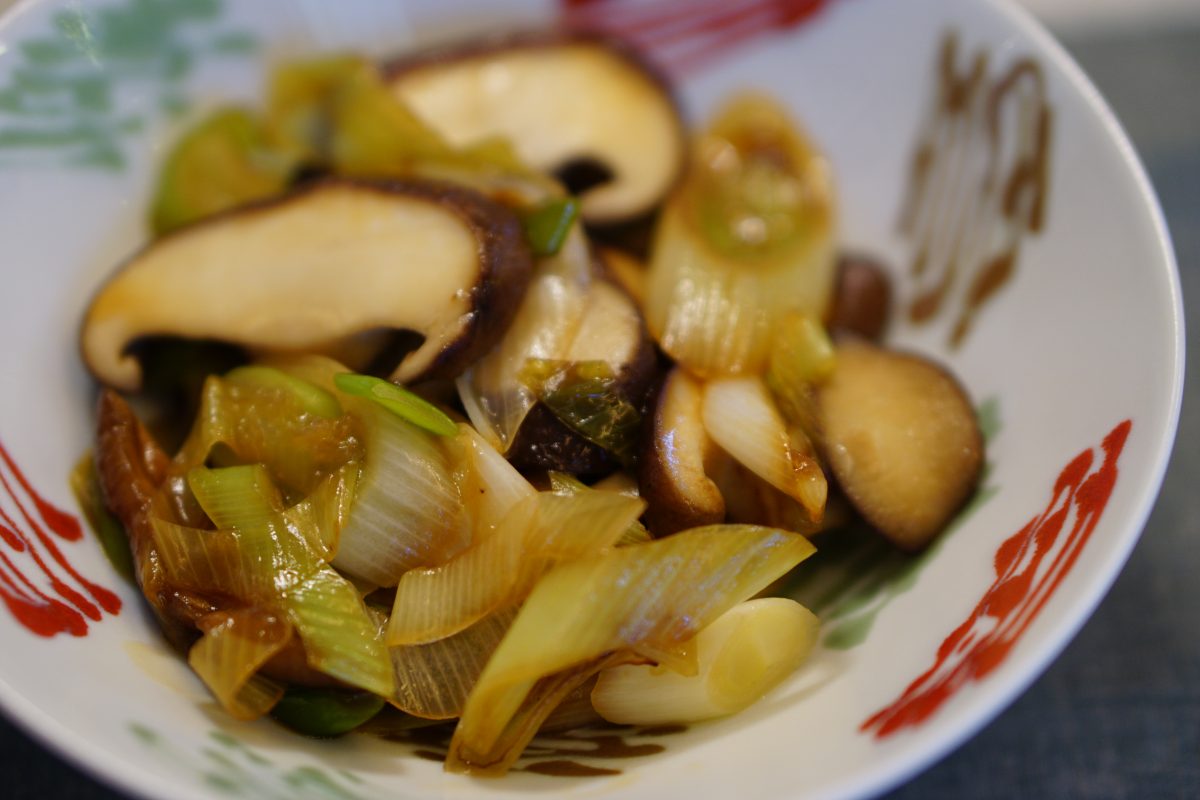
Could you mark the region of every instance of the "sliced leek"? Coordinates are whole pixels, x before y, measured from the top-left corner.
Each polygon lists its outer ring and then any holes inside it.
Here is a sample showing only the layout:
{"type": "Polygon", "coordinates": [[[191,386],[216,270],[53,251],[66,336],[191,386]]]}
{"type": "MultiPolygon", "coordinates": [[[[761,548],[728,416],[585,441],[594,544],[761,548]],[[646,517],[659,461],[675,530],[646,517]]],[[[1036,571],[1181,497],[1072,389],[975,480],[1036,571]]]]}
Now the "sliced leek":
{"type": "Polygon", "coordinates": [[[248,112],[234,107],[217,111],[191,129],[176,145],[164,163],[151,207],[151,225],[158,236],[218,212],[284,192],[294,160],[284,153],[272,152],[260,123],[248,112]]]}
{"type": "MultiPolygon", "coordinates": [[[[551,491],[557,494],[574,495],[595,491],[605,491],[636,499],[638,495],[637,485],[626,473],[618,472],[591,487],[571,475],[551,470],[548,476],[551,484],[551,491]]],[[[627,545],[650,541],[652,537],[640,520],[633,520],[616,545],[627,545]]]]}
{"type": "Polygon", "coordinates": [[[334,377],[335,386],[345,393],[369,399],[403,419],[429,432],[442,436],[454,436],[457,432],[457,426],[447,415],[434,405],[404,388],[374,376],[351,373],[341,373],[334,377]]]}
{"type": "Polygon", "coordinates": [[[821,317],[829,301],[834,273],[834,201],[828,166],[781,108],[760,96],[744,96],[726,106],[695,145],[689,177],[665,205],[657,231],[647,277],[645,309],[648,329],[668,354],[691,371],[705,377],[761,372],[765,368],[775,328],[786,313],[797,310],[821,317]]]}
{"type": "Polygon", "coordinates": [[[487,616],[458,633],[428,644],[390,647],[396,679],[396,693],[392,700],[393,705],[405,712],[426,719],[450,719],[460,716],[467,697],[477,681],[487,662],[507,631],[516,613],[515,609],[508,609],[487,616]]]}
{"type": "Polygon", "coordinates": [[[596,711],[610,723],[643,725],[686,724],[736,713],[743,710],[794,672],[812,651],[820,625],[814,614],[788,598],[761,598],[738,604],[699,632],[695,638],[699,670],[693,676],[683,676],[661,665],[624,665],[601,672],[591,695],[596,711]]]}
{"type": "Polygon", "coordinates": [[[201,397],[201,407],[191,432],[175,460],[179,472],[208,463],[218,455],[230,466],[238,464],[264,464],[276,482],[291,495],[302,497],[312,491],[325,475],[362,456],[361,432],[354,419],[342,413],[326,416],[337,407],[337,401],[318,387],[285,374],[273,382],[256,369],[253,373],[235,370],[229,379],[210,377],[205,381],[201,397]],[[320,407],[323,413],[314,413],[314,407],[320,407]]]}
{"type": "Polygon", "coordinates": [[[460,422],[458,439],[461,454],[456,483],[459,485],[462,498],[472,515],[473,540],[478,541],[494,532],[506,514],[518,503],[535,495],[536,490],[507,460],[470,425],[460,422]]]}
{"type": "Polygon", "coordinates": [[[813,316],[795,313],[787,315],[781,322],[770,354],[766,378],[767,385],[785,419],[802,430],[807,437],[815,443],[820,441],[821,434],[815,397],[815,388],[832,374],[836,364],[834,347],[822,325],[813,316]]]}
{"type": "MultiPolygon", "coordinates": [[[[262,465],[217,469],[196,468],[189,473],[188,482],[197,500],[219,530],[201,531],[161,522],[154,527],[166,570],[173,575],[183,569],[179,584],[186,585],[185,577],[209,584],[206,590],[221,589],[257,613],[281,617],[302,639],[309,666],[341,681],[386,697],[391,695],[395,686],[392,667],[376,621],[369,615],[355,587],[326,564],[322,535],[311,528],[330,515],[316,512],[317,501],[309,510],[285,512],[280,495],[262,465]]],[[[206,635],[194,657],[200,664],[221,663],[220,642],[206,635]]],[[[219,683],[213,690],[222,702],[236,704],[243,702],[219,683]]],[[[245,646],[232,639],[240,658],[244,656],[245,646]]]]}
{"type": "Polygon", "coordinates": [[[342,392],[336,385],[337,376],[347,371],[339,362],[320,356],[274,358],[271,365],[334,393],[361,430],[363,451],[355,501],[342,531],[333,565],[357,580],[377,586],[394,586],[404,572],[416,567],[442,563],[471,543],[471,520],[455,481],[455,437],[435,436],[366,399],[342,392]]]}
{"type": "Polygon", "coordinates": [[[491,535],[439,566],[408,571],[399,581],[386,635],[388,645],[421,644],[433,642],[459,632],[504,606],[513,595],[518,581],[526,533],[536,524],[537,506],[536,498],[532,497],[515,506],[491,535]]]}
{"type": "Polygon", "coordinates": [[[557,255],[539,260],[536,272],[512,324],[497,346],[460,376],[457,382],[459,394],[472,424],[499,452],[505,452],[514,441],[517,431],[536,401],[535,393],[517,378],[529,358],[564,359],[575,337],[585,308],[592,267],[588,242],[580,226],[576,223],[557,255]]]}
{"type": "Polygon", "coordinates": [[[342,412],[341,406],[331,393],[307,381],[275,368],[263,365],[248,365],[233,369],[223,377],[225,381],[236,386],[244,386],[286,392],[294,398],[305,412],[329,419],[337,418],[342,412]]]}
{"type": "Polygon", "coordinates": [[[380,408],[366,417],[366,450],[355,502],[342,535],[333,565],[346,573],[379,586],[394,586],[407,570],[442,563],[469,544],[470,524],[453,478],[453,463],[445,448],[432,435],[380,408]]]}
{"type": "Polygon", "coordinates": [[[815,551],[810,542],[795,533],[752,526],[713,526],[686,531],[650,543],[615,549],[607,553],[562,564],[544,576],[526,601],[505,638],[487,666],[468,700],[452,741],[447,763],[448,769],[492,774],[505,772],[526,742],[514,733],[514,724],[524,731],[535,686],[576,666],[647,643],[661,649],[677,647],[737,603],[749,598],[815,551]]]}
{"type": "Polygon", "coordinates": [[[645,507],[641,500],[610,493],[592,491],[568,496],[543,493],[519,502],[509,513],[494,533],[439,567],[409,571],[399,582],[386,639],[391,645],[428,643],[459,632],[488,614],[520,601],[542,574],[554,564],[604,551],[618,542],[645,507]]]}
{"type": "Polygon", "coordinates": [[[243,609],[229,613],[219,612],[208,615],[201,620],[202,637],[189,651],[188,662],[225,709],[237,719],[250,720],[261,716],[268,711],[283,694],[283,687],[256,675],[259,668],[288,644],[293,631],[284,619],[263,609],[243,609]]]}
{"type": "Polygon", "coordinates": [[[711,380],[705,387],[702,408],[703,422],[708,435],[723,449],[752,472],[801,504],[813,522],[821,521],[828,493],[827,479],[807,440],[794,437],[776,407],[762,380],[756,377],[711,380]]]}

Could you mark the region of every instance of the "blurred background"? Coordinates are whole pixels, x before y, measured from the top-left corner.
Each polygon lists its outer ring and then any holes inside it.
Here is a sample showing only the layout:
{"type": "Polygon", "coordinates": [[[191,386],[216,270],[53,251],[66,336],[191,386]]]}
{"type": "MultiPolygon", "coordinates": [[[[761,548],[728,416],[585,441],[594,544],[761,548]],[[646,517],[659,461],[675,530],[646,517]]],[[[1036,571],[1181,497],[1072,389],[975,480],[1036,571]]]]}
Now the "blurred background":
{"type": "MultiPolygon", "coordinates": [[[[1131,560],[1094,617],[1043,677],[992,724],[945,760],[887,797],[891,800],[936,800],[940,798],[1149,798],[1189,800],[1200,798],[1200,490],[1200,396],[1193,388],[1185,394],[1177,444],[1160,498],[1131,560]]],[[[1141,157],[1161,201],[1174,242],[1182,280],[1186,315],[1192,322],[1187,371],[1195,378],[1200,368],[1200,0],[1019,0],[1063,42],[1115,111],[1141,157]]],[[[42,749],[0,716],[0,796],[9,800],[124,800],[42,749]]],[[[15,2],[0,0],[0,13],[15,2]]]]}

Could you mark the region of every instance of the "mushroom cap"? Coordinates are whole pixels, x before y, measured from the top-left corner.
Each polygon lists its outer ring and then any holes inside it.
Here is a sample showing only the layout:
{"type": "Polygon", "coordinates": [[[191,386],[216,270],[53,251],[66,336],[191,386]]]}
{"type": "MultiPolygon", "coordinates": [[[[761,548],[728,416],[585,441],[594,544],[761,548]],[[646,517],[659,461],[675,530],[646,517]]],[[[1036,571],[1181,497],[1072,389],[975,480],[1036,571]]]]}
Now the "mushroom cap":
{"type": "Polygon", "coordinates": [[[143,337],[166,336],[223,341],[267,353],[320,351],[367,332],[406,329],[425,337],[401,362],[391,377],[400,381],[454,375],[485,350],[507,326],[532,271],[532,258],[513,211],[469,189],[430,182],[369,182],[332,179],[311,184],[283,197],[245,206],[191,225],[156,241],[127,261],[98,293],[87,311],[80,336],[84,361],[101,382],[128,391],[141,386],[141,367],[129,348],[143,337]]]}
{"type": "Polygon", "coordinates": [[[682,173],[686,152],[686,132],[666,81],[627,47],[609,39],[583,33],[492,38],[401,59],[386,68],[393,91],[413,112],[454,146],[466,147],[497,136],[508,140],[525,163],[551,173],[582,161],[599,167],[610,177],[580,191],[582,215],[591,224],[611,224],[632,219],[648,212],[666,196],[682,173]]]}

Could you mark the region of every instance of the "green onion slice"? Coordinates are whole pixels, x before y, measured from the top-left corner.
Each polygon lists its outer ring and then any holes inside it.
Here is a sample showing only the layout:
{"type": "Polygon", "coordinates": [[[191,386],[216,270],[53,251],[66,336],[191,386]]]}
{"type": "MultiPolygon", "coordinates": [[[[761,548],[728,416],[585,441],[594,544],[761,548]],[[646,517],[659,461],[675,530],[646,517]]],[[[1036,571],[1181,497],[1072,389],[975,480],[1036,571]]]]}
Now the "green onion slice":
{"type": "Polygon", "coordinates": [[[531,209],[523,215],[522,221],[526,238],[535,255],[543,257],[552,256],[558,253],[578,215],[579,205],[575,199],[567,197],[548,201],[531,209]]]}
{"type": "Polygon", "coordinates": [[[440,436],[454,436],[459,431],[455,422],[437,407],[413,393],[388,381],[371,376],[352,373],[343,373],[335,376],[334,383],[339,390],[351,395],[370,399],[403,419],[425,430],[440,436]]]}

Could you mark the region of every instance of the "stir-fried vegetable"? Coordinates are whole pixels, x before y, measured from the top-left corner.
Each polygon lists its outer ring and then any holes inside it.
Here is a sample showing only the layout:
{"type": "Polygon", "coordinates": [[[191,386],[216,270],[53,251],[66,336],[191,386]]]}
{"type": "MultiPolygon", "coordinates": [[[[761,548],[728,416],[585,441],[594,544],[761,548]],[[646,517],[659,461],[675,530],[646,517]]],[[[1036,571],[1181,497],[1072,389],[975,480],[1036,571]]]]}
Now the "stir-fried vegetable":
{"type": "Polygon", "coordinates": [[[602,671],[591,695],[593,706],[605,720],[623,724],[659,725],[697,722],[741,711],[785,679],[804,661],[815,644],[819,626],[816,616],[799,604],[787,598],[762,598],[737,605],[700,631],[694,639],[698,662],[696,675],[684,675],[660,665],[625,665],[602,671]]]}
{"type": "Polygon", "coordinates": [[[800,311],[820,316],[828,302],[833,281],[834,212],[832,191],[827,165],[777,105],[761,97],[745,97],[730,103],[696,144],[689,177],[666,204],[656,236],[647,284],[646,315],[648,326],[669,356],[703,377],[760,372],[765,365],[776,328],[786,313],[800,311]]]}
{"type": "Polygon", "coordinates": [[[286,186],[295,161],[288,154],[273,151],[259,122],[247,111],[240,109],[225,109],[217,112],[194,128],[177,145],[165,163],[151,213],[151,227],[160,235],[224,210],[279,194],[286,186]]]}
{"type": "Polygon", "coordinates": [[[516,613],[515,607],[489,615],[459,632],[426,644],[394,646],[390,648],[397,677],[397,694],[391,701],[396,707],[412,715],[427,719],[452,719],[461,715],[464,706],[486,664],[506,634],[516,613]]]}
{"type": "Polygon", "coordinates": [[[536,256],[551,256],[557,254],[563,245],[570,230],[578,216],[578,203],[570,198],[551,200],[527,212],[523,218],[526,236],[536,256]]]}
{"type": "MultiPolygon", "coordinates": [[[[572,475],[552,471],[548,475],[552,491],[557,494],[568,495],[584,494],[596,491],[610,491],[630,497],[637,497],[637,486],[627,487],[624,482],[629,478],[623,473],[613,473],[609,481],[620,486],[603,486],[599,484],[590,488],[572,475]]],[[[633,520],[617,543],[618,546],[640,543],[650,541],[652,537],[640,520],[633,520]]]]}
{"type": "Polygon", "coordinates": [[[188,473],[188,486],[216,530],[201,530],[164,522],[155,522],[155,540],[167,574],[177,583],[200,592],[221,594],[245,606],[238,612],[209,614],[200,624],[204,637],[192,649],[188,660],[230,712],[241,717],[257,716],[271,707],[283,689],[253,678],[258,669],[286,646],[293,631],[302,641],[310,668],[387,698],[395,688],[392,667],[378,630],[353,585],[327,565],[329,550],[317,520],[327,521],[327,515],[284,508],[282,498],[265,469],[259,465],[218,469],[195,468],[188,473]]]}
{"type": "Polygon", "coordinates": [[[627,466],[632,464],[641,417],[637,408],[617,391],[618,379],[607,361],[568,362],[545,359],[529,359],[519,374],[520,379],[534,391],[535,396],[569,427],[590,441],[608,450],[627,466]]]}
{"type": "Polygon", "coordinates": [[[421,644],[454,634],[490,613],[518,603],[545,571],[556,563],[604,551],[619,541],[644,508],[642,501],[612,493],[590,492],[570,496],[542,493],[522,501],[511,509],[497,529],[467,550],[436,568],[408,571],[400,580],[387,633],[388,644],[421,644]]]}
{"type": "Polygon", "coordinates": [[[576,670],[568,681],[555,684],[555,692],[613,662],[612,654],[646,644],[665,649],[689,639],[733,605],[748,598],[815,551],[802,536],[782,531],[747,526],[697,529],[646,544],[617,549],[603,555],[571,561],[556,568],[538,584],[485,669],[468,701],[452,742],[448,768],[484,774],[504,771],[517,757],[553,705],[540,702],[539,680],[561,681],[564,670],[576,670]]]}
{"type": "Polygon", "coordinates": [[[84,461],[71,478],[89,519],[129,567],[167,634],[222,707],[239,720],[270,716],[306,736],[339,737],[385,712],[408,720],[457,720],[446,769],[480,775],[504,774],[545,722],[693,723],[739,711],[788,678],[815,645],[817,618],[789,599],[752,599],[815,551],[805,536],[836,524],[849,503],[906,546],[924,542],[967,495],[981,456],[965,398],[948,375],[926,361],[829,338],[836,208],[826,162],[781,108],[759,95],[731,101],[689,146],[665,86],[620,47],[569,38],[383,67],[357,56],[335,55],[281,67],[270,82],[265,110],[219,109],[183,136],[164,163],[150,218],[159,239],[99,294],[85,321],[84,356],[97,378],[126,392],[157,386],[177,353],[219,344],[223,366],[198,365],[167,404],[196,410],[182,446],[169,456],[112,388],[102,391],[94,467],[84,461]],[[638,257],[593,248],[594,224],[640,220],[654,224],[648,270],[638,257]],[[954,471],[953,492],[939,496],[914,464],[954,471]],[[611,120],[603,108],[617,99],[646,118],[611,120]],[[531,111],[545,93],[562,106],[563,119],[531,111]],[[904,402],[893,409],[872,387],[880,375],[904,402]],[[560,81],[543,84],[533,65],[558,61],[560,81]],[[953,420],[921,420],[922,404],[936,400],[953,420]],[[598,98],[572,95],[582,79],[604,83],[598,98]],[[907,511],[899,499],[926,499],[935,512],[907,511]],[[887,464],[862,449],[871,441],[886,444],[887,464]],[[827,458],[849,500],[839,497],[826,475],[827,458]],[[250,272],[245,294],[229,281],[250,272]]]}
{"type": "Polygon", "coordinates": [[[577,333],[586,304],[588,287],[592,280],[587,240],[576,225],[558,253],[539,262],[535,276],[508,331],[492,350],[464,373],[457,381],[459,395],[472,424],[499,452],[506,452],[515,440],[521,425],[536,402],[534,391],[519,380],[519,375],[530,358],[565,359],[577,333]]]}
{"type": "Polygon", "coordinates": [[[819,522],[823,514],[828,491],[828,483],[808,440],[801,431],[790,431],[772,401],[763,382],[757,378],[728,378],[709,382],[705,389],[702,411],[706,431],[718,445],[752,472],[801,504],[814,522],[819,522]]]}
{"type": "Polygon", "coordinates": [[[334,385],[345,393],[370,399],[405,420],[427,431],[442,436],[453,436],[459,431],[453,420],[435,406],[409,391],[374,376],[344,373],[334,376],[334,385]]]}
{"type": "Polygon", "coordinates": [[[336,737],[354,730],[378,714],[386,704],[383,698],[369,692],[352,692],[339,690],[304,688],[292,688],[287,691],[274,706],[271,712],[272,717],[292,729],[309,736],[323,738],[336,737]]]}

